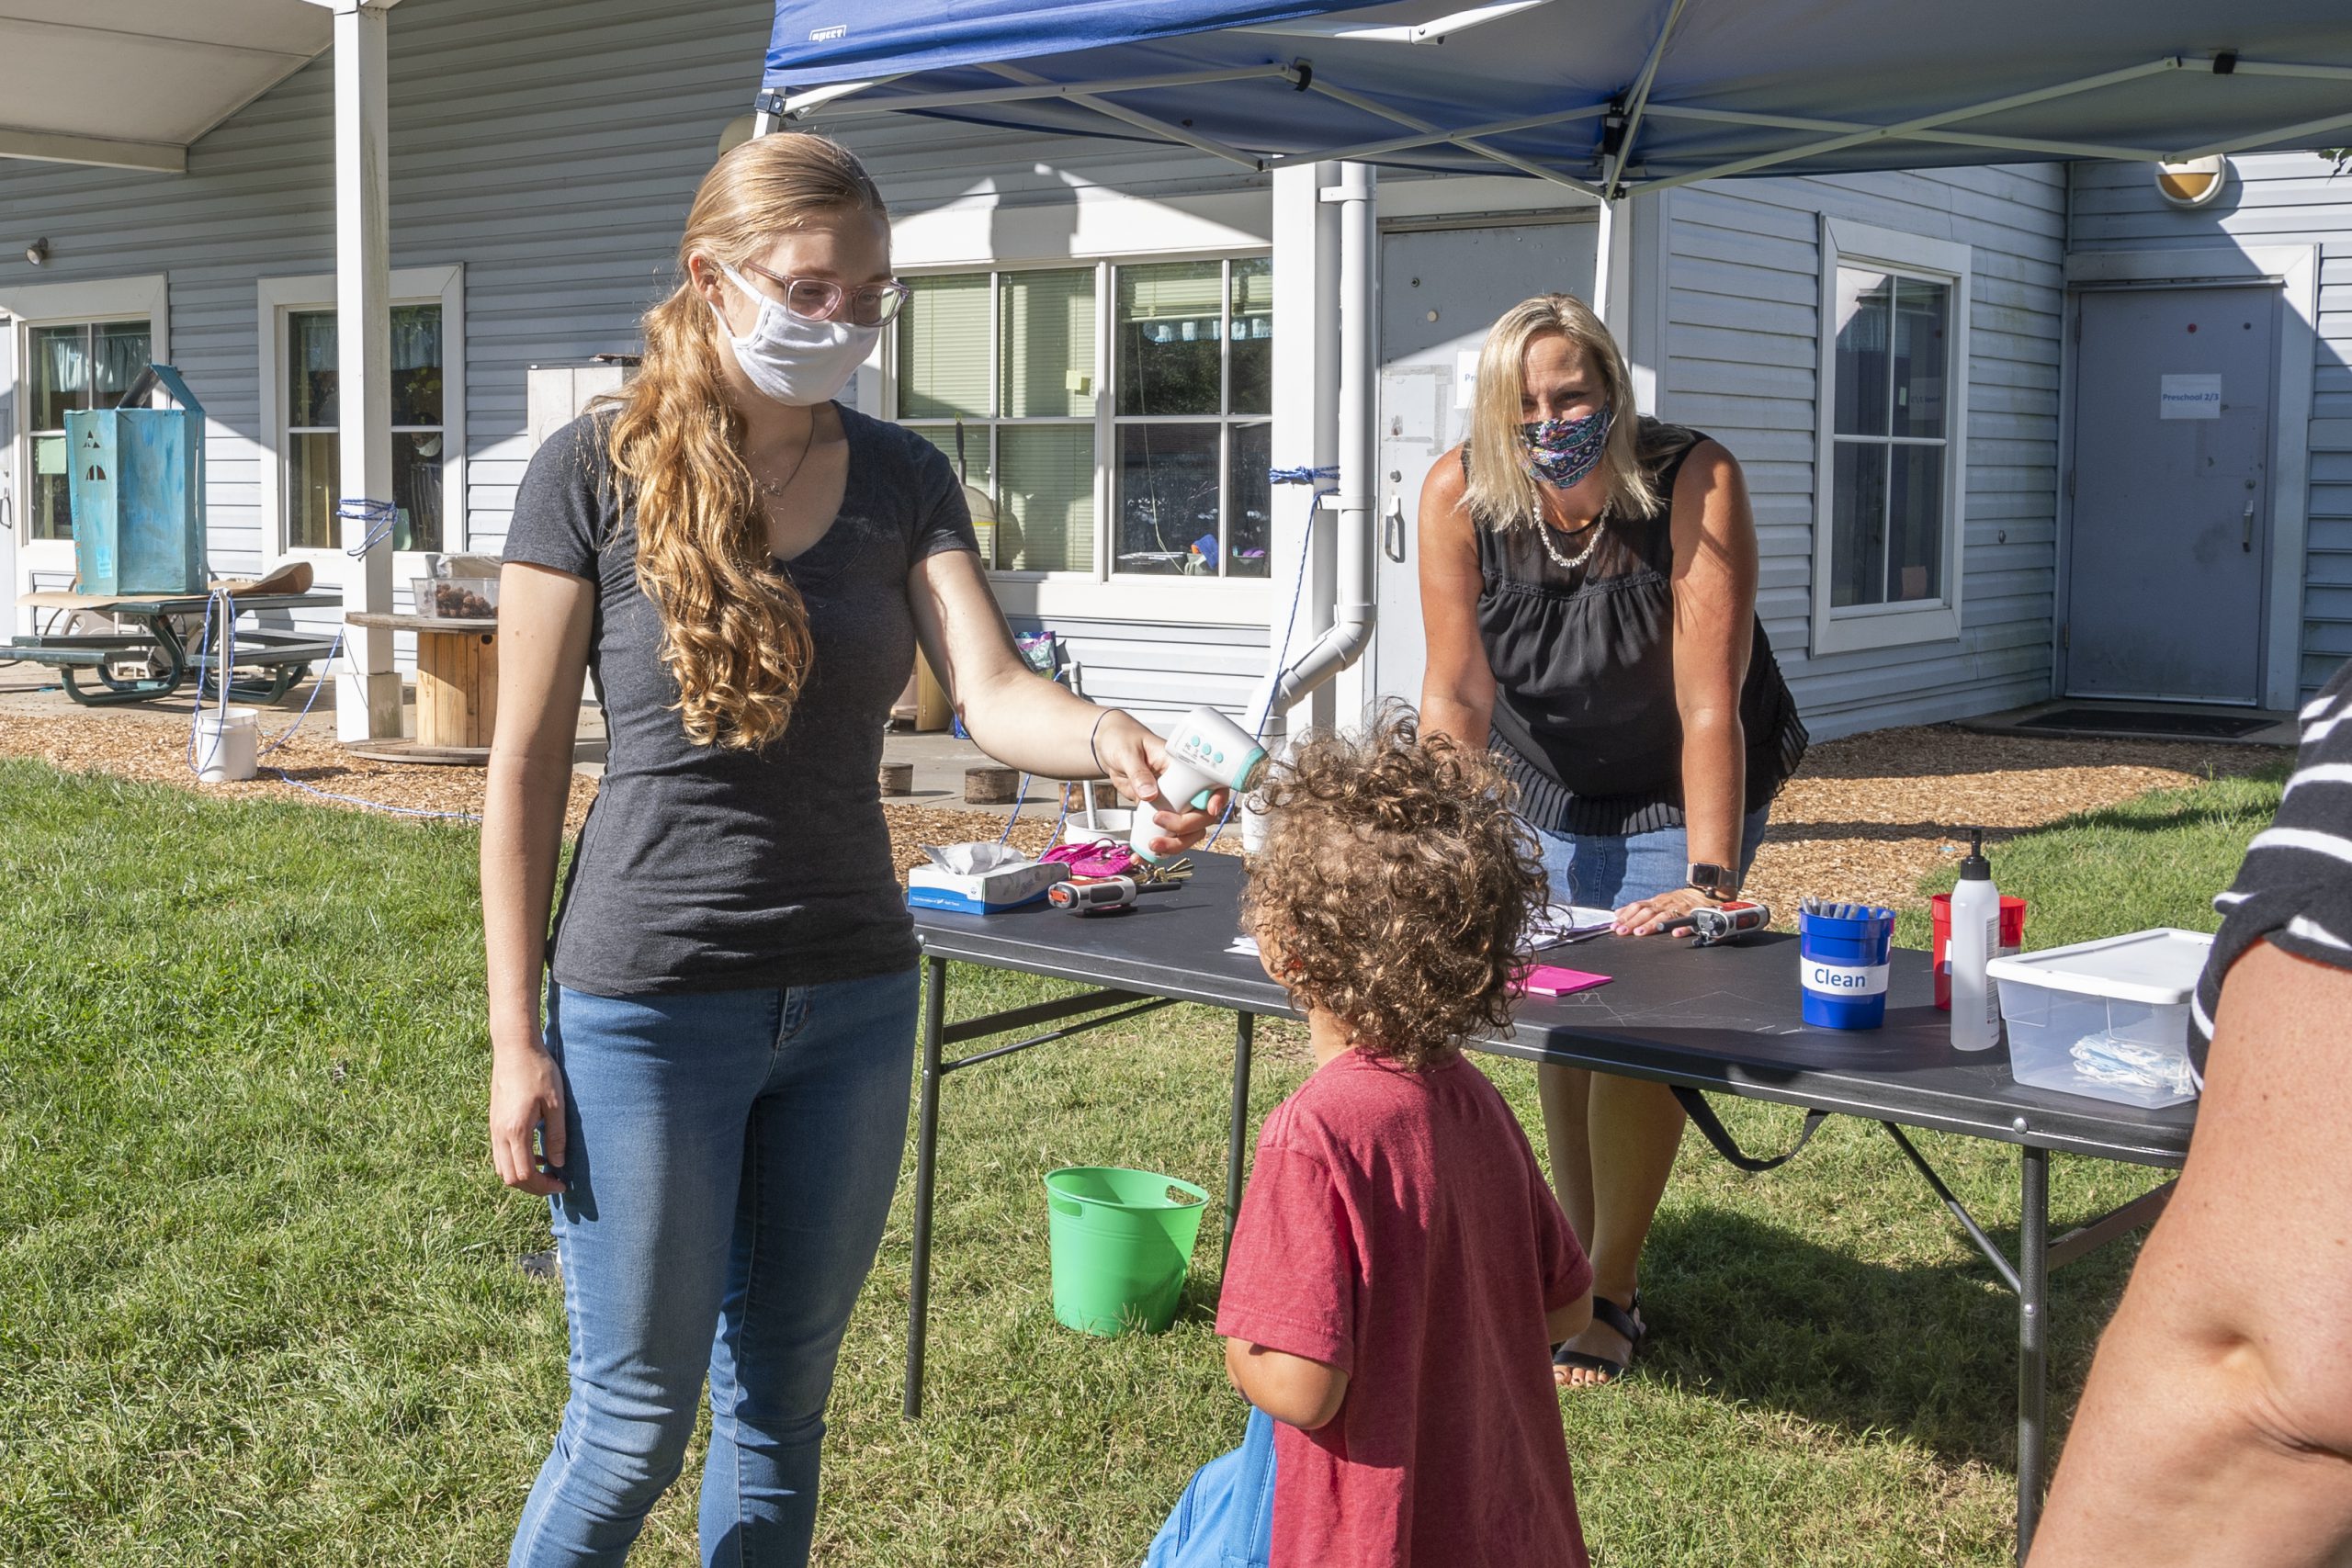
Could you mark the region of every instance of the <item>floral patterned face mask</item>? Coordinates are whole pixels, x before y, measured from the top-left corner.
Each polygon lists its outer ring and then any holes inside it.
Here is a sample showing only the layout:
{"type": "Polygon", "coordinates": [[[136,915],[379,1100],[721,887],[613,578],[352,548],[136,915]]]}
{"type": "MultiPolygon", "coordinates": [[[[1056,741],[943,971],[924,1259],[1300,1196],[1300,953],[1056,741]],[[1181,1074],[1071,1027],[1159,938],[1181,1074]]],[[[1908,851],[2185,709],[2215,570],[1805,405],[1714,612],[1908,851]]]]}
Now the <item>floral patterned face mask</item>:
{"type": "Polygon", "coordinates": [[[1555,419],[1522,423],[1521,433],[1530,472],[1541,481],[1563,490],[1574,487],[1591,472],[1601,457],[1611,426],[1611,409],[1605,408],[1582,419],[1555,419]]]}

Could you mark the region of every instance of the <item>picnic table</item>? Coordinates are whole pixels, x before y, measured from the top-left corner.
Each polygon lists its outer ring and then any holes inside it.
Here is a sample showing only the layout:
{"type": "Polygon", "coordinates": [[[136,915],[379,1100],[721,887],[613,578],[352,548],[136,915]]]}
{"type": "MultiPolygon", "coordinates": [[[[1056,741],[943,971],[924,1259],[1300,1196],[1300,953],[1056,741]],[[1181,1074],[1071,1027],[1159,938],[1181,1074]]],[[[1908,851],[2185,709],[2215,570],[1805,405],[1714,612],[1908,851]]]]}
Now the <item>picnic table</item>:
{"type": "MultiPolygon", "coordinates": [[[[1611,984],[1563,999],[1523,998],[1511,1033],[1471,1040],[1473,1049],[1670,1084],[1708,1142],[1745,1170],[1766,1171],[1793,1156],[1830,1114],[1879,1122],[2018,1300],[2018,1536],[2020,1559],[2031,1537],[2043,1493],[2050,1272],[2154,1220],[2171,1194],[2171,1182],[2053,1239],[2050,1235],[2049,1160],[2053,1150],[2172,1169],[2185,1162],[2195,1103],[2153,1111],[2019,1085],[2009,1077],[2006,1049],[1962,1055],[1949,1045],[1949,1014],[1934,1010],[1928,955],[1898,949],[1893,956],[1885,1026],[1871,1032],[1820,1030],[1801,1021],[1795,937],[1777,932],[1727,946],[1695,951],[1676,938],[1603,938],[1564,950],[1564,962],[1611,976],[1611,984]],[[2017,1146],[2021,1215],[2018,1255],[2012,1260],[1954,1194],[1905,1130],[1923,1127],[2017,1146]],[[1765,1158],[1738,1148],[1708,1106],[1707,1092],[1786,1104],[1807,1111],[1796,1146],[1765,1158]]],[[[1228,1250],[1244,1173],[1254,1018],[1297,1016],[1252,955],[1229,950],[1238,929],[1239,861],[1204,853],[1188,885],[1147,894],[1129,915],[1080,919],[1038,905],[987,916],[915,911],[925,972],[905,1415],[921,1416],[942,1080],[952,1073],[1186,1000],[1234,1012],[1236,1049],[1228,1117],[1226,1243],[1228,1250]],[[949,960],[1082,983],[1085,992],[947,1024],[949,960]],[[945,1049],[1015,1033],[1023,1037],[950,1058],[945,1049]]]]}
{"type": "MultiPolygon", "coordinates": [[[[137,623],[137,629],[111,633],[23,637],[0,644],[0,660],[39,663],[58,669],[65,692],[78,705],[96,706],[169,698],[196,675],[201,694],[212,695],[216,680],[209,658],[200,662],[191,651],[176,623],[205,618],[211,602],[207,593],[155,595],[86,595],[63,592],[40,592],[19,596],[18,604],[41,609],[87,611],[137,623]],[[123,665],[143,662],[145,674],[125,674],[123,665]],[[84,673],[95,678],[100,689],[85,689],[79,682],[84,673]]],[[[334,636],[296,629],[242,627],[236,633],[229,698],[273,705],[334,651],[334,636]],[[254,672],[240,680],[237,670],[254,672]]],[[[239,593],[233,601],[238,615],[338,607],[342,597],[336,591],[239,593]]]]}

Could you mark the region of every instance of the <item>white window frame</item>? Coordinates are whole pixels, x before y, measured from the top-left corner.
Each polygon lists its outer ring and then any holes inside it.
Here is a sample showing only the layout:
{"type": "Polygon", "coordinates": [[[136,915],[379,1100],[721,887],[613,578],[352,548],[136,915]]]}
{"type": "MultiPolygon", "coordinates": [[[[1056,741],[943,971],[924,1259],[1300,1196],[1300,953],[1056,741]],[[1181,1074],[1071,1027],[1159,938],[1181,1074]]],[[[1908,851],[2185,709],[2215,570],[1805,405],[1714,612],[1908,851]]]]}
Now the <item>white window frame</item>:
{"type": "MultiPolygon", "coordinates": [[[[263,555],[271,566],[290,560],[334,561],[343,550],[289,547],[287,541],[288,457],[286,370],[288,317],[295,313],[337,310],[336,278],[331,274],[262,278],[256,284],[260,442],[268,469],[258,483],[263,555]]],[[[470,544],[467,501],[464,302],[463,264],[391,270],[389,289],[392,306],[436,304],[440,307],[443,358],[443,547],[439,554],[467,554],[470,544]]],[[[424,573],[423,551],[395,551],[394,581],[424,573]]],[[[322,581],[342,581],[337,571],[322,573],[322,581]]]]}
{"type": "MultiPolygon", "coordinates": [[[[1227,244],[1081,256],[1035,255],[1013,260],[973,258],[899,267],[903,277],[982,274],[990,276],[991,361],[999,357],[1001,276],[1023,271],[1093,268],[1096,290],[1096,408],[1093,415],[1035,420],[967,419],[967,435],[992,443],[996,424],[1042,423],[1091,424],[1095,430],[1094,541],[1092,570],[1084,572],[991,570],[989,575],[1000,603],[1009,614],[1051,617],[1178,620],[1200,624],[1264,625],[1272,591],[1269,577],[1159,575],[1117,572],[1114,563],[1116,440],[1118,424],[1157,423],[1151,416],[1119,416],[1114,402],[1115,268],[1188,261],[1237,263],[1272,254],[1263,242],[1238,240],[1227,244]],[[1167,598],[1171,586],[1180,590],[1177,601],[1167,598]]],[[[895,326],[879,350],[879,418],[899,419],[898,348],[895,326]]],[[[1269,413],[1169,416],[1165,423],[1272,423],[1277,416],[1269,413]]],[[[927,418],[910,423],[935,426],[954,422],[927,418]]],[[[990,476],[996,477],[992,444],[989,448],[990,476]]]]}
{"type": "Polygon", "coordinates": [[[1968,394],[1972,367],[1969,322],[1973,310],[1973,265],[1969,245],[1824,216],[1821,220],[1813,560],[1810,652],[1815,657],[1957,639],[1961,635],[1966,520],[1968,394]],[[1942,597],[1935,601],[1909,601],[1885,605],[1833,606],[1835,432],[1838,276],[1840,265],[1869,266],[1949,287],[1951,304],[1949,333],[1942,597]]]}
{"type": "Polygon", "coordinates": [[[15,576],[10,597],[30,588],[37,575],[71,575],[74,570],[74,541],[36,539],[29,536],[32,453],[29,408],[30,331],[38,327],[145,319],[149,325],[152,361],[170,364],[167,275],[158,273],[107,280],[36,285],[0,285],[0,310],[10,318],[5,329],[12,333],[17,382],[13,389],[16,415],[6,453],[10,521],[17,525],[15,576]]]}

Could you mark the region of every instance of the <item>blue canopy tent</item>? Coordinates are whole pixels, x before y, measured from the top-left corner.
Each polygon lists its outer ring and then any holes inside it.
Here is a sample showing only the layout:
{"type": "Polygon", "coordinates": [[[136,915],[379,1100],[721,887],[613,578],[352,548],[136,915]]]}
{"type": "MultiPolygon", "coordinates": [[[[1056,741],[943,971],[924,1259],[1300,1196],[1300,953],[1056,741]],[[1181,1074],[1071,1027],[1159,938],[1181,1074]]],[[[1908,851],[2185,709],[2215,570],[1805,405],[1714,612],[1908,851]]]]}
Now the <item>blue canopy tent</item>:
{"type": "Polygon", "coordinates": [[[779,0],[759,107],[787,121],[910,111],[1029,130],[1177,141],[1261,170],[1301,160],[1352,159],[1455,171],[1505,168],[1606,195],[1766,171],[1808,173],[2070,158],[2153,159],[2311,146],[2352,121],[2352,13],[2338,0],[2277,0],[2222,9],[2203,0],[1977,0],[1966,5],[1887,0],[1503,0],[1433,17],[1434,4],[1299,4],[1278,0],[962,0],[945,6],[898,0],[779,0]]]}

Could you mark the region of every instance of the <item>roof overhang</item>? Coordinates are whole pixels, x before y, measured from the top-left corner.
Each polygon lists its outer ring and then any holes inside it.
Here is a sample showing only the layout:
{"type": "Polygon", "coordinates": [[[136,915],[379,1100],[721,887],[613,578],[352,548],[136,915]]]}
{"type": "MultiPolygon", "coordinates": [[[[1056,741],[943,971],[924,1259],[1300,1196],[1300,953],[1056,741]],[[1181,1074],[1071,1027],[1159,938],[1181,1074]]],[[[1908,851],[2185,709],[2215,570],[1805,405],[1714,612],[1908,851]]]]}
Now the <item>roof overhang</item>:
{"type": "Polygon", "coordinates": [[[0,0],[0,156],[168,173],[185,172],[187,146],[330,48],[336,0],[0,0]]]}

